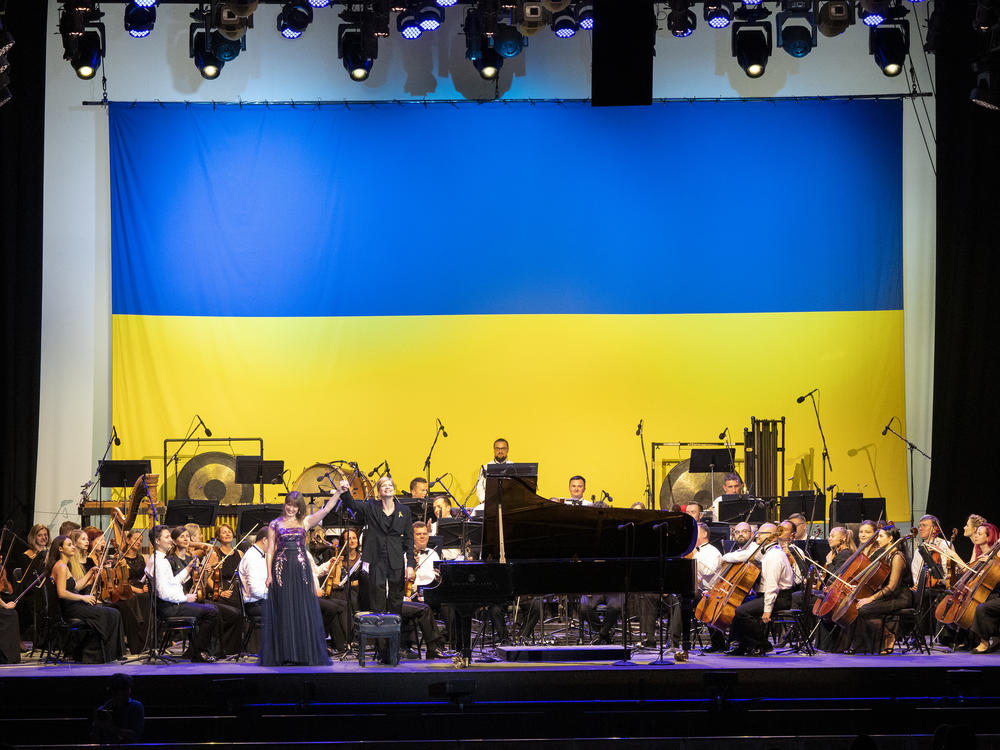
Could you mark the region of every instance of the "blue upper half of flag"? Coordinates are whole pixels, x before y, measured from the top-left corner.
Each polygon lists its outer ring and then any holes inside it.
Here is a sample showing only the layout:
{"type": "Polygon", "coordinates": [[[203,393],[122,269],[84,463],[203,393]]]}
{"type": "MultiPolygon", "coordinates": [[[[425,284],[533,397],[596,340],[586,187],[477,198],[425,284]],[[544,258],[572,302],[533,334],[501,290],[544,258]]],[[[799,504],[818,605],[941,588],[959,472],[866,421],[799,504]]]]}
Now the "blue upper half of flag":
{"type": "Polygon", "coordinates": [[[901,309],[903,305],[901,119],[900,101],[665,103],[647,107],[595,108],[582,104],[395,104],[309,107],[191,104],[115,103],[110,106],[113,311],[120,314],[212,316],[335,316],[587,313],[600,314],[771,312],[901,309]]]}

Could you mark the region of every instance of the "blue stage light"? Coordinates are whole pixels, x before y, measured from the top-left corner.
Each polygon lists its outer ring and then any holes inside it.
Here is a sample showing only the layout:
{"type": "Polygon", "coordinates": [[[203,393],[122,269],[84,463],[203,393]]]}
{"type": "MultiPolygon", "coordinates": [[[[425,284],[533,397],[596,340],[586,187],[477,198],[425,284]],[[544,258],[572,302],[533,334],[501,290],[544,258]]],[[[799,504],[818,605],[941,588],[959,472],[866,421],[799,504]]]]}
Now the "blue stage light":
{"type": "Polygon", "coordinates": [[[577,20],[571,8],[553,14],[552,23],[553,30],[556,36],[564,39],[573,37],[579,28],[577,20]]]}
{"type": "Polygon", "coordinates": [[[592,30],[594,27],[594,11],[592,2],[586,1],[577,5],[577,18],[580,30],[592,30]]]}
{"type": "Polygon", "coordinates": [[[124,29],[134,38],[143,38],[149,35],[154,27],[156,16],[156,10],[155,3],[143,5],[138,2],[132,1],[126,7],[124,13],[124,29]]]}
{"type": "Polygon", "coordinates": [[[727,28],[732,21],[734,10],[731,0],[707,0],[704,5],[703,17],[706,22],[711,28],[718,29],[727,28]]]}
{"type": "Polygon", "coordinates": [[[420,37],[423,31],[420,26],[415,13],[408,9],[397,16],[397,29],[402,37],[410,40],[414,40],[420,37]]]}
{"type": "Polygon", "coordinates": [[[433,4],[428,3],[421,8],[417,16],[417,21],[420,28],[424,31],[433,31],[438,29],[443,24],[445,11],[441,8],[433,4]]]}
{"type": "Polygon", "coordinates": [[[276,28],[285,39],[299,39],[313,20],[313,10],[311,5],[307,2],[299,0],[287,2],[282,8],[276,18],[276,28]]]}

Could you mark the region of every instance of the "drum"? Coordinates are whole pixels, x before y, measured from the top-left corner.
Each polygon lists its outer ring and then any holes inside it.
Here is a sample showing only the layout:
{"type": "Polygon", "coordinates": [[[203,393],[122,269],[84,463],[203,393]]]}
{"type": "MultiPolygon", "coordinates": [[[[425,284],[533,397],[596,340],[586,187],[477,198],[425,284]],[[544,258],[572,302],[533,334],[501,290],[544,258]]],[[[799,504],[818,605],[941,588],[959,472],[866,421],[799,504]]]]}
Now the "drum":
{"type": "Polygon", "coordinates": [[[303,470],[290,488],[307,496],[307,501],[310,495],[314,497],[319,493],[329,495],[330,491],[342,480],[351,481],[351,494],[357,500],[362,500],[374,497],[373,487],[365,473],[360,471],[352,479],[353,471],[347,464],[338,464],[316,463],[303,470]]]}

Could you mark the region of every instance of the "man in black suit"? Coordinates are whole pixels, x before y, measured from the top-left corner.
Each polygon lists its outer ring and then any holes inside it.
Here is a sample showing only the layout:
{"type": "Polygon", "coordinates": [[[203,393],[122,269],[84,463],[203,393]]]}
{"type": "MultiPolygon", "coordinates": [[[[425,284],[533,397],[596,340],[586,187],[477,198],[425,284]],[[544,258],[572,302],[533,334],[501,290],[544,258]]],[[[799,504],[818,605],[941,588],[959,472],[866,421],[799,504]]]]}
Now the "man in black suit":
{"type": "Polygon", "coordinates": [[[413,528],[410,509],[397,502],[394,496],[395,488],[391,478],[385,475],[377,483],[377,499],[358,501],[352,497],[348,483],[343,479],[339,484],[341,505],[349,509],[357,522],[364,524],[364,542],[361,561],[368,566],[371,604],[373,611],[401,614],[405,581],[413,580],[415,572],[413,528]]]}

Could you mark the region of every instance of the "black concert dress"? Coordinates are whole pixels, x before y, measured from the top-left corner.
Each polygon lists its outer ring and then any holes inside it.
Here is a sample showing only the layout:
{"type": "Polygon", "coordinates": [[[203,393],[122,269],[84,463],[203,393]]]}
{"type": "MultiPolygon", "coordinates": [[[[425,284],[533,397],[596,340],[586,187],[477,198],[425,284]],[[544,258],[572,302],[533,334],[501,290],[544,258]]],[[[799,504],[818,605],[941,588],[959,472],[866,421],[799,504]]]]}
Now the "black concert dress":
{"type": "Polygon", "coordinates": [[[262,605],[262,627],[260,664],[264,666],[299,665],[330,665],[319,602],[316,595],[313,572],[307,557],[305,531],[302,527],[282,528],[276,519],[271,524],[275,540],[270,584],[267,596],[262,605]]]}
{"type": "MultiPolygon", "coordinates": [[[[96,631],[98,637],[103,643],[103,655],[106,661],[113,661],[122,657],[124,638],[121,616],[115,608],[99,605],[91,605],[78,600],[59,598],[62,615],[66,620],[76,618],[82,620],[96,631]]],[[[87,639],[80,644],[76,655],[80,661],[87,663],[102,663],[102,648],[91,639],[87,639]]],[[[75,581],[71,576],[66,582],[66,591],[75,591],[75,581]]]]}

